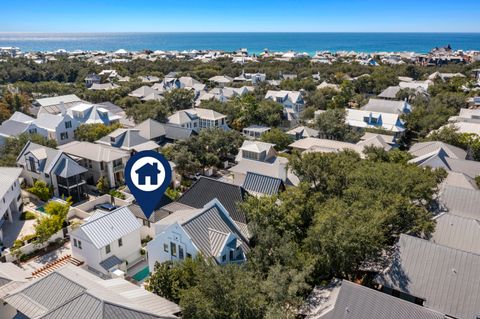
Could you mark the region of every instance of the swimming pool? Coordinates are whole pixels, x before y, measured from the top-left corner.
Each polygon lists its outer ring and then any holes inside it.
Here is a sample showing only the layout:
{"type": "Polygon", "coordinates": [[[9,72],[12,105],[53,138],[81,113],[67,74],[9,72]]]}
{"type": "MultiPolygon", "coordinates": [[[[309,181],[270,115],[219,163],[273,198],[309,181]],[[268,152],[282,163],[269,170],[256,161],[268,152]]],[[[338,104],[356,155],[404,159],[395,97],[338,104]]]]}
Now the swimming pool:
{"type": "Polygon", "coordinates": [[[149,270],[148,266],[146,267],[137,273],[132,277],[133,279],[139,282],[144,281],[149,275],[149,270]]]}

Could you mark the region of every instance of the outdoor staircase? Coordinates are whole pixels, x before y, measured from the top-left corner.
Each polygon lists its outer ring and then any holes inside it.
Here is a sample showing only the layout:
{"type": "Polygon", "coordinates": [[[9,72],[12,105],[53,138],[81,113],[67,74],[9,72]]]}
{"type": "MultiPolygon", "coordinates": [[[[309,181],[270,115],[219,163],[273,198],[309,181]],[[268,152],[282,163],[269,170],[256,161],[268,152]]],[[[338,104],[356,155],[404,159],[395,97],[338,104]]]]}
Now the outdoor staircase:
{"type": "Polygon", "coordinates": [[[75,258],[74,258],[70,255],[66,255],[54,261],[49,263],[42,267],[32,272],[32,276],[36,278],[38,278],[43,277],[56,270],[64,266],[69,263],[70,263],[76,266],[79,266],[83,264],[83,262],[75,258]]]}

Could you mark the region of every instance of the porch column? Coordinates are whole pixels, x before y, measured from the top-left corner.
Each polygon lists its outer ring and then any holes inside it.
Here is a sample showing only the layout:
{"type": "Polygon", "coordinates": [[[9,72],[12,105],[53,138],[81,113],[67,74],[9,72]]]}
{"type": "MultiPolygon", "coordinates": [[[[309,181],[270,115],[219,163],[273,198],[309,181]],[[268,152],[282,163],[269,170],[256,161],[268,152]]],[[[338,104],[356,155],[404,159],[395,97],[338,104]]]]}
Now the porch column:
{"type": "Polygon", "coordinates": [[[112,188],[116,186],[115,178],[113,168],[113,162],[108,162],[107,165],[108,178],[110,185],[112,188]]]}

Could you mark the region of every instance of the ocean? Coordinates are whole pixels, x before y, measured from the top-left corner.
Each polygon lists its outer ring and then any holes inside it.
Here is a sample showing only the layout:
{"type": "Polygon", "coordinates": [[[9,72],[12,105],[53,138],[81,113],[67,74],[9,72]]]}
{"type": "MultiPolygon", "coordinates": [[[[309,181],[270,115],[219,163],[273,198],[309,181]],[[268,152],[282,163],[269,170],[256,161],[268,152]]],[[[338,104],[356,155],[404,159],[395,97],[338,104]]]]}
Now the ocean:
{"type": "Polygon", "coordinates": [[[453,49],[474,50],[480,50],[480,33],[0,33],[0,47],[9,46],[15,46],[26,52],[33,51],[54,51],[62,48],[69,51],[80,50],[91,50],[114,51],[120,49],[131,51],[140,51],[145,49],[156,50],[180,50],[207,49],[231,51],[246,47],[250,53],[259,53],[266,49],[273,51],[286,51],[291,50],[313,54],[317,51],[329,50],[333,52],[340,51],[375,52],[392,52],[411,51],[421,53],[429,52],[434,47],[450,44],[453,49]]]}

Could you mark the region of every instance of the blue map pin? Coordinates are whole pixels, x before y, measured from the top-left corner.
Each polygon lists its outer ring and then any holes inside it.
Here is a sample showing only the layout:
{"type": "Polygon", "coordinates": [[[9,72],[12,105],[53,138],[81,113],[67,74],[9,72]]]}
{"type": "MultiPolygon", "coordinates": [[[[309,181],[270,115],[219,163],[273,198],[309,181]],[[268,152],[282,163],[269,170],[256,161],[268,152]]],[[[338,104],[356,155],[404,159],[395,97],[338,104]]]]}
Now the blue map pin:
{"type": "Polygon", "coordinates": [[[142,151],[133,155],[126,164],[124,173],[127,186],[135,198],[135,199],[148,219],[161,201],[164,194],[170,184],[172,176],[171,167],[168,161],[160,154],[154,151],[142,151]]]}

